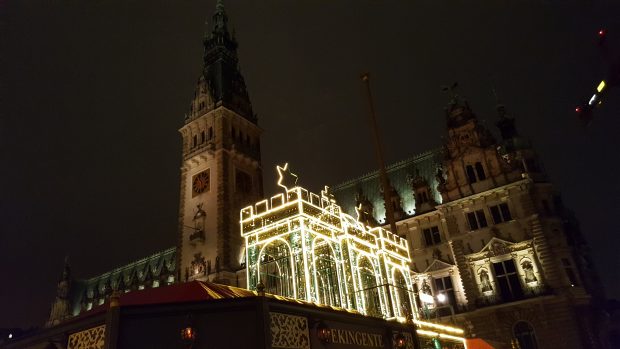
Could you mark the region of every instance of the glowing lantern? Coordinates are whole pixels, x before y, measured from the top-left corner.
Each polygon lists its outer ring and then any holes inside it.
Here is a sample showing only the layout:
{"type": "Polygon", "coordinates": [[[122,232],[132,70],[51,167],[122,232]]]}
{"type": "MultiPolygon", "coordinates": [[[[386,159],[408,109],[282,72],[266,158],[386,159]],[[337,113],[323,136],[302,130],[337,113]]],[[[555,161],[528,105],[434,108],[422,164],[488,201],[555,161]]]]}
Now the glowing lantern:
{"type": "Polygon", "coordinates": [[[196,332],[194,328],[190,326],[187,327],[182,329],[181,332],[181,338],[185,341],[192,342],[195,340],[196,336],[196,332]]]}

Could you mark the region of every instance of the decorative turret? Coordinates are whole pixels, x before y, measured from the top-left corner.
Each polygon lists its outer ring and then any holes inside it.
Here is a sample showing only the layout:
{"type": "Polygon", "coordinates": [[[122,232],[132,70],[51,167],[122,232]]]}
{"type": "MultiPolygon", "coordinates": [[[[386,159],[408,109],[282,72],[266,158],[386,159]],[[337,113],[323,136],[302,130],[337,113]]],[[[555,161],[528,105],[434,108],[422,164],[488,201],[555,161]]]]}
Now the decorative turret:
{"type": "Polygon", "coordinates": [[[378,223],[374,217],[374,209],[373,205],[368,198],[363,192],[361,188],[358,188],[356,195],[356,210],[358,214],[358,220],[366,226],[374,227],[378,226],[378,223]]]}
{"type": "Polygon", "coordinates": [[[519,170],[524,173],[534,174],[538,179],[543,178],[539,175],[543,172],[538,160],[537,155],[533,149],[529,140],[519,135],[517,131],[514,118],[507,113],[504,105],[499,104],[497,107],[498,117],[499,119],[496,124],[501,133],[502,139],[501,143],[497,146],[497,152],[505,162],[504,166],[506,170],[519,170]]]}
{"type": "Polygon", "coordinates": [[[503,140],[508,140],[518,136],[518,134],[515,125],[515,121],[513,117],[507,115],[505,106],[500,104],[495,108],[497,108],[499,119],[496,124],[496,125],[500,131],[503,140]]]}
{"type": "Polygon", "coordinates": [[[456,83],[449,87],[444,87],[444,91],[448,91],[451,95],[451,99],[445,109],[447,121],[448,138],[445,146],[447,151],[445,155],[449,159],[458,157],[467,151],[470,147],[483,148],[488,147],[494,144],[495,140],[489,131],[483,126],[479,124],[476,116],[472,110],[468,102],[456,93],[456,83]]]}
{"type": "MultiPolygon", "coordinates": [[[[392,210],[394,214],[394,220],[397,221],[404,219],[406,216],[404,209],[402,207],[402,202],[401,198],[399,194],[394,187],[390,184],[389,179],[387,183],[388,187],[388,194],[389,202],[392,206],[392,210]]],[[[386,218],[385,223],[389,222],[389,219],[387,217],[387,213],[388,211],[386,206],[386,218]]],[[[381,193],[383,193],[383,187],[381,187],[381,193]]],[[[385,202],[384,205],[385,207],[385,202]]]]}
{"type": "Polygon", "coordinates": [[[465,125],[468,121],[476,119],[476,117],[469,106],[469,103],[455,92],[458,85],[459,84],[455,82],[452,86],[443,88],[444,92],[448,92],[451,98],[446,109],[446,117],[448,129],[449,129],[465,125]]]}
{"type": "Polygon", "coordinates": [[[415,176],[409,175],[408,180],[412,188],[413,193],[415,201],[415,213],[418,214],[430,211],[434,209],[437,204],[434,199],[432,195],[431,189],[427,179],[421,176],[419,171],[416,167],[415,176]]]}
{"type": "Polygon", "coordinates": [[[63,270],[57,286],[57,292],[56,297],[51,309],[50,316],[46,324],[47,327],[53,326],[70,317],[71,315],[69,297],[72,282],[71,275],[71,271],[68,256],[65,259],[63,270]]]}

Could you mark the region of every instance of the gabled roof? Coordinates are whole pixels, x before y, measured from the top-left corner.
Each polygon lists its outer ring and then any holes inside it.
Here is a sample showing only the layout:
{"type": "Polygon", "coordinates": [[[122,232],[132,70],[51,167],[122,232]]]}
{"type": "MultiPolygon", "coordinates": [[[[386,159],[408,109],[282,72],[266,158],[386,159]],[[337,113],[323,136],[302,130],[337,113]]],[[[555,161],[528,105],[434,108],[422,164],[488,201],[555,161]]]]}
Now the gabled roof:
{"type": "Polygon", "coordinates": [[[454,267],[454,265],[435,259],[424,272],[426,273],[449,269],[453,267],[454,267]]]}
{"type": "Polygon", "coordinates": [[[176,246],[154,254],[150,256],[128,264],[94,277],[84,280],[77,280],[73,283],[71,293],[70,300],[73,313],[75,315],[79,313],[85,297],[90,297],[96,299],[104,286],[116,289],[122,279],[125,287],[136,286],[143,282],[149,271],[151,278],[158,278],[163,275],[174,275],[176,272],[176,246]]]}

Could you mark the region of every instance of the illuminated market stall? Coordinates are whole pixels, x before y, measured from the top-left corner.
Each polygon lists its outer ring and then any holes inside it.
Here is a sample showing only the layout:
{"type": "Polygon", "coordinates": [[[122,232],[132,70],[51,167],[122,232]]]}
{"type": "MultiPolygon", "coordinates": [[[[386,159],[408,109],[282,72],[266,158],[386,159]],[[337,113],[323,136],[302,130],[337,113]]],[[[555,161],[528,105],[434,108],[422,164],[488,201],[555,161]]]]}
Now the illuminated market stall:
{"type": "Polygon", "coordinates": [[[249,289],[301,300],[353,310],[365,315],[402,321],[411,320],[416,323],[419,335],[437,341],[442,340],[463,343],[463,330],[422,321],[418,318],[416,301],[409,265],[411,261],[408,244],[406,240],[380,227],[369,228],[359,221],[359,209],[357,219],[343,212],[326,186],[319,196],[296,185],[297,179],[287,164],[277,168],[280,176],[278,183],[284,192],[240,210],[241,233],[245,240],[247,283],[249,289]]]}

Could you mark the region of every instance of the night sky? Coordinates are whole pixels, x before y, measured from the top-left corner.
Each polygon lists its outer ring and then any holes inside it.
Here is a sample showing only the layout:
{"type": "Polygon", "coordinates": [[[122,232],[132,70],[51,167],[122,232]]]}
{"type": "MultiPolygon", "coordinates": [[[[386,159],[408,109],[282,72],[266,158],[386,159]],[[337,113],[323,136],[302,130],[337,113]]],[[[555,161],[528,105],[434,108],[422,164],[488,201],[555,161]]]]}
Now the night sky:
{"type": "MultiPolygon", "coordinates": [[[[336,184],[376,168],[368,122],[368,110],[359,75],[369,70],[389,164],[439,146],[445,133],[444,107],[449,99],[440,87],[458,81],[461,95],[467,98],[480,120],[497,134],[494,87],[500,100],[516,119],[521,134],[530,138],[540,154],[552,182],[580,220],[609,297],[620,297],[619,267],[620,167],[620,87],[611,92],[587,129],[578,122],[573,108],[582,100],[587,99],[608,68],[594,40],[600,25],[608,27],[611,45],[620,43],[620,4],[610,1],[578,0],[324,1],[252,1],[228,0],[225,7],[237,35],[241,68],[261,127],[265,195],[274,194],[275,164],[289,161],[303,185],[317,191],[323,184],[336,184]]],[[[69,255],[75,277],[88,278],[176,244],[181,146],[180,129],[202,67],[202,38],[215,6],[213,0],[0,0],[0,327],[40,325],[47,318],[65,255],[69,255]]]]}

